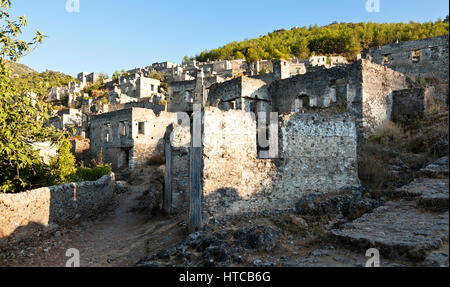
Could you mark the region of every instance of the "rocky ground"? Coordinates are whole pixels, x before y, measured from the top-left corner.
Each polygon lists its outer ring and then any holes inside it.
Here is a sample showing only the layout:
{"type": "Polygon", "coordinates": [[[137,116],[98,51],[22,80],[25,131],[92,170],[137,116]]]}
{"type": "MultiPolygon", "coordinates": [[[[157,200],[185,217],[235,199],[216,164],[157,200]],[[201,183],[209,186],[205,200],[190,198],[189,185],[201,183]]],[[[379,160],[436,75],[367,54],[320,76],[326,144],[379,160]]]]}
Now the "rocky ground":
{"type": "MultiPolygon", "coordinates": [[[[0,266],[41,266],[64,267],[69,257],[65,256],[68,249],[75,248],[80,251],[81,266],[96,267],[132,266],[141,258],[147,254],[161,248],[169,247],[184,237],[183,229],[177,223],[181,220],[176,217],[168,217],[152,212],[156,202],[155,198],[160,194],[162,186],[159,182],[162,172],[159,168],[147,168],[136,172],[128,182],[119,181],[114,197],[109,209],[106,213],[99,216],[72,226],[51,226],[46,230],[37,232],[33,237],[21,242],[12,242],[8,245],[0,247],[0,266]]],[[[117,175],[119,180],[125,178],[129,179],[130,174],[117,175]]]]}
{"type": "Polygon", "coordinates": [[[132,176],[133,180],[123,181],[130,178],[130,174],[119,175],[114,201],[108,212],[98,217],[71,227],[54,227],[46,233],[42,232],[25,241],[0,248],[0,266],[64,266],[68,258],[65,253],[70,247],[80,250],[81,266],[136,266],[145,267],[168,266],[246,266],[268,267],[365,266],[368,259],[365,252],[370,248],[380,249],[380,265],[390,267],[411,266],[448,266],[449,207],[448,192],[448,155],[430,163],[420,170],[421,177],[402,187],[386,191],[383,199],[371,196],[371,193],[359,186],[324,196],[306,196],[298,202],[295,209],[244,215],[237,217],[222,217],[212,218],[209,225],[199,233],[187,234],[185,216],[167,216],[154,212],[156,199],[162,190],[161,179],[163,172],[162,168],[147,168],[132,176]]]}
{"type": "Polygon", "coordinates": [[[384,198],[388,201],[371,198],[370,193],[359,187],[324,196],[307,196],[298,202],[295,210],[282,211],[259,215],[251,214],[237,218],[214,218],[204,231],[191,234],[185,239],[172,247],[150,255],[139,261],[136,266],[145,267],[168,266],[250,266],[267,267],[278,266],[282,267],[343,266],[365,266],[368,259],[365,252],[370,248],[377,248],[380,252],[380,266],[392,267],[434,266],[439,267],[448,266],[449,249],[448,244],[449,231],[448,192],[448,160],[448,156],[429,164],[420,172],[424,176],[430,176],[434,178],[419,178],[405,186],[386,193],[384,198]],[[425,171],[433,169],[431,173],[425,171]]]}

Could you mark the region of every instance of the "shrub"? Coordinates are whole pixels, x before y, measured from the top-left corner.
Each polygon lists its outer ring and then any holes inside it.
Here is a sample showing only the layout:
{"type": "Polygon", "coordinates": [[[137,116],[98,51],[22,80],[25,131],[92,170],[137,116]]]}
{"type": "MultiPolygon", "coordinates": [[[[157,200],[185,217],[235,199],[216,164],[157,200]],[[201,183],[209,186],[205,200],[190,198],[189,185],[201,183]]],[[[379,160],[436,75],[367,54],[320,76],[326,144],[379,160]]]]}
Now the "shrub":
{"type": "Polygon", "coordinates": [[[389,158],[389,154],[385,151],[381,145],[369,142],[362,145],[359,150],[358,163],[358,175],[361,180],[370,190],[375,191],[381,190],[388,181],[395,179],[385,162],[389,158]]]}
{"type": "Polygon", "coordinates": [[[402,128],[398,125],[394,123],[389,121],[377,128],[373,135],[367,141],[381,144],[386,145],[393,143],[399,143],[403,138],[407,136],[407,135],[402,128]]]}
{"type": "Polygon", "coordinates": [[[111,173],[111,168],[109,165],[105,164],[103,165],[99,165],[93,168],[88,168],[82,167],[78,168],[76,172],[72,177],[72,181],[76,182],[87,181],[95,181],[99,179],[105,175],[107,175],[111,173]]]}
{"type": "Polygon", "coordinates": [[[76,161],[74,156],[71,152],[71,148],[72,146],[70,142],[67,138],[64,138],[58,146],[57,155],[51,159],[48,168],[49,168],[49,172],[48,176],[49,180],[49,185],[55,185],[65,183],[70,181],[71,177],[76,171],[75,167],[76,161]]]}

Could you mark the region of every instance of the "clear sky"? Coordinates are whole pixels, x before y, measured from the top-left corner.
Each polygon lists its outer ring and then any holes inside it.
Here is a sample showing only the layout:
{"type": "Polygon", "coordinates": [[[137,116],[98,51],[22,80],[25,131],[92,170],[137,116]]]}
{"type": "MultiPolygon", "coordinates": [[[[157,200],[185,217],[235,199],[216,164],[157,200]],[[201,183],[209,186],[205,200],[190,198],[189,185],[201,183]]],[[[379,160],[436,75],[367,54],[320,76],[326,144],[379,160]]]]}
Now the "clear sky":
{"type": "Polygon", "coordinates": [[[448,0],[380,0],[380,12],[366,12],[366,0],[191,0],[78,0],[80,4],[80,13],[67,13],[66,2],[75,0],[12,0],[11,15],[17,16],[26,15],[29,24],[24,34],[25,39],[32,37],[32,32],[38,29],[49,37],[31,54],[23,58],[21,62],[40,72],[47,69],[59,71],[75,76],[78,72],[85,71],[104,72],[110,75],[116,70],[147,66],[159,61],[168,61],[180,63],[184,55],[194,56],[203,50],[215,48],[231,42],[260,36],[278,29],[289,29],[296,26],[326,25],[334,21],[343,22],[407,22],[411,20],[421,22],[443,19],[449,12],[448,0]]]}

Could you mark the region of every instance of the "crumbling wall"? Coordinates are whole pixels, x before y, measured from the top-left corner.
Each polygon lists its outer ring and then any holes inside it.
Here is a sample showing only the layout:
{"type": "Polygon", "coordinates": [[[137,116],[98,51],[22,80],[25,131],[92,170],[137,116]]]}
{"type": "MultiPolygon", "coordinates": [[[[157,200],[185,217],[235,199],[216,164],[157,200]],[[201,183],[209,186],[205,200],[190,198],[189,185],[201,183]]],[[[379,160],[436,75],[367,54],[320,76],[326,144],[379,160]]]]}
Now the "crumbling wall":
{"type": "Polygon", "coordinates": [[[164,137],[167,127],[171,124],[177,122],[177,114],[175,113],[162,112],[158,115],[155,115],[151,110],[145,109],[133,109],[133,130],[132,134],[133,140],[133,148],[131,156],[131,167],[143,166],[147,165],[152,157],[159,156],[164,156],[164,137]],[[141,130],[139,129],[139,125],[141,125],[141,130]]]}
{"type": "Polygon", "coordinates": [[[396,71],[422,79],[431,78],[437,79],[444,83],[448,83],[449,73],[448,74],[449,58],[449,39],[447,34],[443,36],[393,44],[372,48],[365,52],[365,58],[369,59],[377,64],[384,65],[396,71]]]}
{"type": "Polygon", "coordinates": [[[232,111],[224,112],[217,109],[207,109],[204,113],[203,144],[203,194],[202,207],[205,219],[214,214],[238,213],[243,211],[241,205],[248,207],[244,204],[235,204],[241,201],[246,201],[248,206],[252,204],[251,198],[271,187],[270,172],[275,170],[272,162],[257,159],[256,122],[249,113],[242,111],[232,111]]]}
{"type": "Polygon", "coordinates": [[[172,197],[171,202],[171,212],[176,213],[180,213],[187,210],[189,201],[189,148],[191,140],[190,127],[184,127],[176,124],[167,130],[172,133],[169,137],[170,151],[169,150],[170,156],[166,155],[166,162],[170,159],[170,170],[167,171],[166,176],[171,189],[170,192],[172,197]]]}
{"type": "Polygon", "coordinates": [[[395,121],[401,121],[410,118],[419,118],[428,113],[432,113],[440,110],[443,108],[448,107],[448,85],[434,85],[425,87],[405,89],[396,91],[394,91],[393,95],[392,120],[395,121]]]}
{"type": "Polygon", "coordinates": [[[313,72],[294,76],[290,78],[280,80],[274,82],[270,85],[269,90],[271,97],[272,107],[272,111],[276,111],[282,113],[290,113],[296,111],[296,100],[305,97],[309,98],[309,106],[314,107],[326,107],[342,98],[343,102],[347,97],[346,85],[353,73],[357,72],[355,69],[356,65],[350,65],[346,67],[337,67],[330,69],[323,69],[313,72]]]}
{"type": "Polygon", "coordinates": [[[302,195],[309,194],[324,193],[336,191],[341,188],[359,184],[357,160],[357,134],[354,116],[348,113],[335,115],[301,114],[297,113],[283,117],[280,132],[281,162],[279,166],[276,187],[271,201],[277,202],[275,206],[286,207],[292,207],[302,195]]]}
{"type": "Polygon", "coordinates": [[[330,115],[292,114],[281,119],[279,139],[280,143],[280,159],[265,160],[257,158],[256,133],[256,123],[250,114],[239,111],[222,112],[216,109],[207,109],[205,113],[203,136],[203,194],[202,207],[205,220],[210,216],[293,208],[300,197],[306,194],[324,193],[337,191],[342,188],[359,184],[357,168],[357,136],[355,120],[351,114],[330,115]]]}
{"type": "Polygon", "coordinates": [[[61,225],[70,223],[97,215],[106,208],[112,197],[114,186],[114,174],[105,176],[94,182],[88,182],[70,183],[56,186],[41,188],[25,192],[13,194],[0,194],[0,244],[2,238],[6,238],[14,233],[15,236],[24,238],[28,235],[33,232],[35,227],[44,227],[54,223],[61,225]]]}
{"type": "Polygon", "coordinates": [[[362,87],[363,91],[361,95],[362,111],[362,122],[360,128],[360,137],[367,137],[371,135],[377,127],[381,125],[387,120],[391,120],[393,91],[409,88],[406,76],[389,68],[374,63],[366,60],[362,60],[362,87]]]}
{"type": "Polygon", "coordinates": [[[191,80],[189,81],[185,81],[171,82],[168,84],[167,101],[167,111],[172,112],[185,112],[192,111],[192,106],[197,80],[191,80]]]}
{"type": "Polygon", "coordinates": [[[93,115],[91,118],[90,133],[90,148],[91,154],[97,156],[102,152],[104,162],[112,165],[113,170],[128,167],[130,162],[130,152],[133,147],[132,128],[132,109],[126,109],[98,115],[93,115]]]}
{"type": "Polygon", "coordinates": [[[236,78],[225,82],[213,85],[210,89],[208,97],[208,105],[214,107],[218,107],[223,110],[228,110],[233,109],[257,112],[260,111],[268,111],[268,109],[270,99],[266,82],[262,80],[243,76],[243,77],[236,78]],[[257,102],[262,102],[268,103],[257,108],[257,102]]]}
{"type": "Polygon", "coordinates": [[[98,155],[102,151],[105,162],[111,163],[114,170],[128,167],[131,169],[148,164],[150,159],[157,155],[164,156],[164,136],[166,128],[172,123],[177,123],[177,113],[160,112],[157,116],[151,109],[135,108],[126,109],[94,116],[91,118],[91,154],[98,155]]]}

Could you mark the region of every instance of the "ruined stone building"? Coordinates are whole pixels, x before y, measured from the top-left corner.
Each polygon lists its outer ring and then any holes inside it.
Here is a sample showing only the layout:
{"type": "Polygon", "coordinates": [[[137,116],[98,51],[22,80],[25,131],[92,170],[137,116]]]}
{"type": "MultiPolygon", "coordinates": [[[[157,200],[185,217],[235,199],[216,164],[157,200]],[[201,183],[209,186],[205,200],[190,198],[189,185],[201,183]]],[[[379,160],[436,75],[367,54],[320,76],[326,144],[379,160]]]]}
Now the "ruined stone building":
{"type": "Polygon", "coordinates": [[[90,122],[90,147],[91,153],[98,155],[101,151],[104,157],[104,161],[111,164],[114,170],[125,168],[133,169],[137,167],[146,165],[151,158],[156,155],[164,155],[164,137],[167,127],[171,124],[177,122],[177,114],[162,112],[157,115],[150,109],[142,108],[129,108],[97,115],[92,115],[90,122]]]}
{"type": "Polygon", "coordinates": [[[112,104],[120,104],[138,101],[145,98],[151,98],[159,93],[159,87],[162,83],[160,81],[152,78],[147,78],[140,74],[131,74],[131,75],[120,76],[118,85],[114,85],[109,91],[109,99],[112,104]]]}
{"type": "Polygon", "coordinates": [[[173,68],[174,67],[179,66],[178,64],[170,62],[162,62],[158,63],[153,63],[150,68],[158,73],[168,73],[169,69],[173,68]]]}
{"type": "Polygon", "coordinates": [[[269,113],[270,109],[270,98],[267,85],[265,81],[244,76],[242,76],[213,86],[210,90],[207,102],[209,106],[219,107],[221,109],[226,111],[231,110],[242,110],[255,113],[264,111],[269,113]]]}
{"type": "Polygon", "coordinates": [[[82,72],[77,75],[77,79],[80,83],[84,85],[96,83],[94,82],[101,76],[97,73],[93,72],[88,73],[86,72],[82,72]]]}
{"type": "Polygon", "coordinates": [[[57,115],[51,118],[48,123],[50,126],[54,126],[57,129],[64,130],[68,130],[74,128],[76,132],[76,135],[84,135],[85,130],[83,125],[86,121],[85,117],[81,110],[82,109],[66,109],[58,112],[57,111],[57,115]]]}
{"type": "Polygon", "coordinates": [[[418,40],[391,44],[380,47],[371,48],[363,53],[363,57],[381,65],[384,65],[394,70],[413,77],[421,79],[436,79],[441,82],[448,83],[449,76],[448,72],[449,58],[449,40],[448,35],[443,36],[418,40]]]}
{"type": "Polygon", "coordinates": [[[197,82],[195,78],[194,80],[182,81],[176,81],[168,83],[167,99],[167,103],[168,111],[171,112],[192,111],[192,107],[194,99],[194,94],[197,82]]]}
{"type": "Polygon", "coordinates": [[[276,158],[263,159],[258,156],[257,122],[250,112],[236,110],[222,111],[216,108],[205,108],[204,112],[194,112],[192,119],[195,123],[198,113],[202,113],[200,146],[193,146],[192,131],[181,125],[167,131],[173,135],[171,139],[166,134],[166,181],[164,197],[165,209],[171,212],[187,212],[190,224],[195,227],[207,222],[210,216],[231,215],[265,210],[286,209],[291,208],[302,195],[326,193],[339,190],[359,184],[357,173],[357,135],[354,117],[348,113],[336,115],[293,114],[277,118],[276,128],[278,132],[274,142],[277,147],[276,158]]]}

